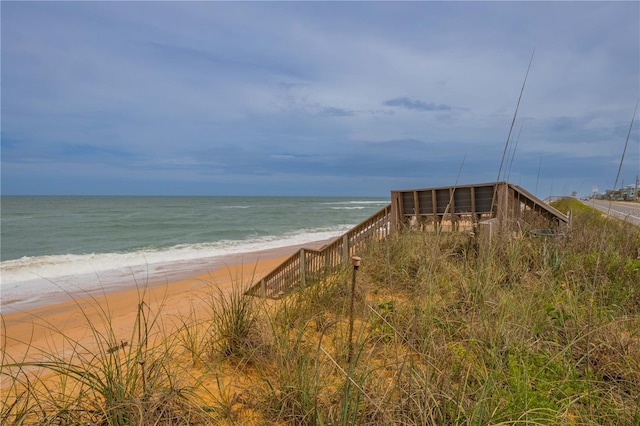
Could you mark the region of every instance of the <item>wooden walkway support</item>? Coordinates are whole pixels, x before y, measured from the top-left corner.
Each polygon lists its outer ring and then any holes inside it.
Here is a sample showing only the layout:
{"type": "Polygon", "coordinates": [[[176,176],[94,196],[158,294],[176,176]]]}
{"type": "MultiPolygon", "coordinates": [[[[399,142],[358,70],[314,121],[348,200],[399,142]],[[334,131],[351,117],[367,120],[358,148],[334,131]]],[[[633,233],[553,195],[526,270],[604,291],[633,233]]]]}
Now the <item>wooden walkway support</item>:
{"type": "Polygon", "coordinates": [[[244,294],[277,299],[289,293],[298,287],[316,283],[338,270],[343,265],[350,264],[350,258],[364,247],[370,238],[386,238],[391,231],[391,205],[388,205],[343,235],[319,250],[307,249],[301,249],[247,290],[244,294]]]}

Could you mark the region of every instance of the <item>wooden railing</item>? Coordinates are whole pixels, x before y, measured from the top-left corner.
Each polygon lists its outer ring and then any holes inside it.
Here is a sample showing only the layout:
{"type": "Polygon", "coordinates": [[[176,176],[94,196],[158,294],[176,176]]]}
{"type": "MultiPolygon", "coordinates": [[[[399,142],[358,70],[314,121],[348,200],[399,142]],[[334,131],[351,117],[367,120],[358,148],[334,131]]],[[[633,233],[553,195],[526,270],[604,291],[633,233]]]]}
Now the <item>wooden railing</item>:
{"type": "Polygon", "coordinates": [[[320,281],[336,271],[343,265],[350,262],[350,257],[364,248],[370,238],[382,239],[387,237],[391,231],[391,205],[388,205],[340,237],[318,250],[310,249],[301,249],[247,290],[245,294],[263,297],[278,299],[299,287],[303,287],[320,281]]]}
{"type": "Polygon", "coordinates": [[[530,221],[532,216],[538,216],[550,226],[560,227],[568,224],[569,218],[524,189],[508,182],[496,182],[490,183],[405,190],[396,190],[391,192],[392,212],[392,222],[394,227],[398,227],[413,220],[424,225],[433,225],[435,229],[439,228],[443,221],[450,221],[454,229],[457,222],[463,220],[475,222],[496,218],[503,223],[519,221],[530,221]]]}

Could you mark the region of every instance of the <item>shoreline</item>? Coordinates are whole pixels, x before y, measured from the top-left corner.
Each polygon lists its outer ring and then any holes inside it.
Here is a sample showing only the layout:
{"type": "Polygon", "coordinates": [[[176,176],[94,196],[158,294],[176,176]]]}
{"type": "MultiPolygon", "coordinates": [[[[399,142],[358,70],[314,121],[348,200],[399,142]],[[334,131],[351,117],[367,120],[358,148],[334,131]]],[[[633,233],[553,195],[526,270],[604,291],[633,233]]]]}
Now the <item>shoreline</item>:
{"type": "Polygon", "coordinates": [[[301,248],[321,248],[330,239],[311,243],[280,248],[232,255],[220,260],[215,267],[205,271],[194,271],[187,277],[173,277],[168,272],[163,281],[147,282],[142,286],[130,285],[126,288],[102,289],[91,294],[67,294],[67,299],[7,312],[5,305],[1,314],[4,354],[8,362],[29,359],[33,360],[55,352],[62,355],[70,340],[88,348],[95,344],[89,325],[109,328],[119,340],[127,341],[130,337],[140,302],[142,298],[153,312],[161,312],[163,327],[168,327],[172,319],[186,319],[189,315],[201,313],[206,307],[207,290],[214,286],[226,293],[240,285],[247,287],[254,281],[264,276],[301,248]]]}
{"type": "MultiPolygon", "coordinates": [[[[262,260],[267,260],[283,256],[289,256],[303,248],[318,248],[336,239],[330,238],[310,242],[246,252],[227,254],[213,257],[144,265],[132,268],[114,269],[110,271],[97,271],[92,274],[87,274],[75,276],[60,277],[58,283],[56,279],[40,279],[48,285],[47,290],[33,294],[30,290],[21,294],[17,291],[2,290],[0,300],[0,315],[7,315],[12,313],[31,310],[46,306],[65,302],[77,298],[97,297],[106,293],[118,292],[133,288],[146,287],[153,287],[195,277],[230,266],[253,264],[262,260]],[[78,280],[84,284],[77,284],[78,280]]],[[[19,284],[30,286],[28,282],[19,284]]]]}

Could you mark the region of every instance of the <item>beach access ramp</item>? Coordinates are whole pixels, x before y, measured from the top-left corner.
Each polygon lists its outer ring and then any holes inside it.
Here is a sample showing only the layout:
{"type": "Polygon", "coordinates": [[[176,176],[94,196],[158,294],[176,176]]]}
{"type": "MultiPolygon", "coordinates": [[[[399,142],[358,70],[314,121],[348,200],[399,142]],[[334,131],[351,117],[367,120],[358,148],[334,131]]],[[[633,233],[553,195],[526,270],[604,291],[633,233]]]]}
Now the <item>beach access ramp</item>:
{"type": "Polygon", "coordinates": [[[319,282],[343,266],[350,263],[350,258],[363,250],[367,243],[373,239],[383,239],[403,229],[412,229],[437,232],[448,231],[456,232],[467,230],[478,236],[486,243],[505,230],[528,231],[543,229],[558,233],[570,226],[570,217],[560,212],[524,189],[508,182],[490,183],[391,191],[391,203],[321,249],[301,249],[250,287],[244,294],[255,296],[278,299],[299,288],[319,282]]]}

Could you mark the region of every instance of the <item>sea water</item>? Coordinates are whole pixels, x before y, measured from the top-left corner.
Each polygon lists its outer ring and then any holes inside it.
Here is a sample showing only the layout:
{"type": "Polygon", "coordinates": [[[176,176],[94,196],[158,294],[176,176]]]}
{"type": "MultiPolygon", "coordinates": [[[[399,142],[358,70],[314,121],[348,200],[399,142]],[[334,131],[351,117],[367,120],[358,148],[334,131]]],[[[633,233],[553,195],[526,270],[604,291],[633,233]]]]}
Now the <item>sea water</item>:
{"type": "Polygon", "coordinates": [[[386,198],[277,197],[94,196],[1,196],[1,216],[0,309],[4,312],[58,301],[61,296],[75,295],[188,277],[218,268],[226,264],[259,259],[246,254],[328,240],[339,236],[389,203],[386,198]]]}

